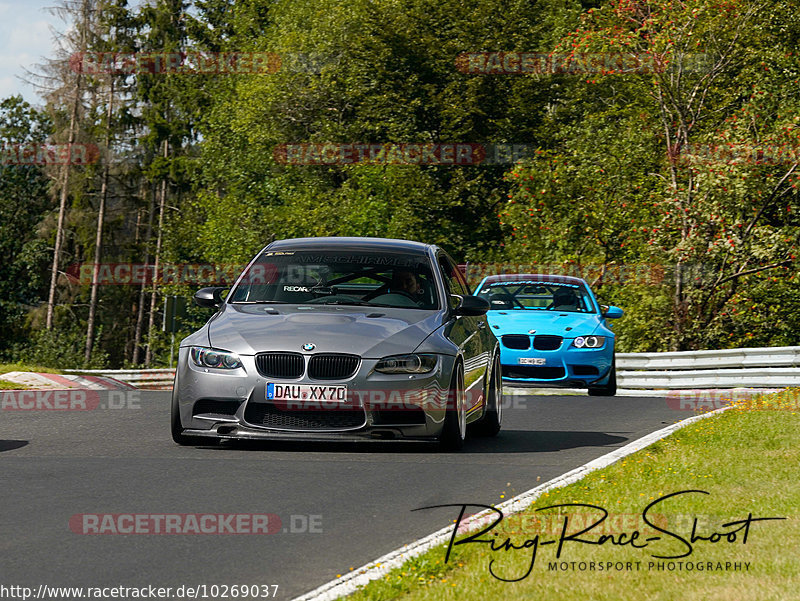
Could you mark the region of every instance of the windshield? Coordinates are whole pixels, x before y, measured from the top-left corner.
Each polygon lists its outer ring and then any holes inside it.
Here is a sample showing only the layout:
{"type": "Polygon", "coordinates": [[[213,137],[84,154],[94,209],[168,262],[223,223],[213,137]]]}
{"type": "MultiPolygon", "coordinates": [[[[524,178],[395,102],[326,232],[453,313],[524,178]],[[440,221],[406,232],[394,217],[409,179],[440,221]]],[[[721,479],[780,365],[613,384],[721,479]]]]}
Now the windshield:
{"type": "Polygon", "coordinates": [[[515,281],[489,282],[483,285],[477,295],[489,301],[491,310],[548,310],[566,312],[595,313],[595,309],[588,291],[582,285],[557,282],[523,280],[515,281]]]}
{"type": "Polygon", "coordinates": [[[299,251],[269,251],[262,253],[250,267],[229,297],[229,303],[246,303],[324,304],[406,308],[433,310],[440,308],[428,257],[386,252],[354,252],[330,250],[299,251]]]}

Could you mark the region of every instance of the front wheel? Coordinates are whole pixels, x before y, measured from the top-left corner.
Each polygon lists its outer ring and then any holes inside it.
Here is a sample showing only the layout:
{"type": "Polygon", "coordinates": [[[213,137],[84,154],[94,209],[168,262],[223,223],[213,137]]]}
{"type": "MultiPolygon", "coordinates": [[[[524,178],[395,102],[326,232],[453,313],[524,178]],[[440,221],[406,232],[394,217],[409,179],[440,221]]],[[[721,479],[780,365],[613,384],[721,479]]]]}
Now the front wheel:
{"type": "Polygon", "coordinates": [[[617,391],[617,387],[615,363],[615,359],[612,359],[612,365],[606,385],[597,387],[589,387],[588,392],[589,396],[615,396],[617,391]]]}
{"type": "Polygon", "coordinates": [[[447,396],[444,423],[439,439],[440,448],[449,451],[457,451],[462,448],[466,437],[466,397],[464,389],[464,382],[463,367],[460,363],[456,365],[447,396]]]}
{"type": "Polygon", "coordinates": [[[490,380],[488,388],[487,401],[487,408],[483,417],[471,427],[476,435],[490,437],[496,436],[501,431],[502,417],[502,378],[499,357],[500,356],[496,355],[489,376],[490,380]]]}

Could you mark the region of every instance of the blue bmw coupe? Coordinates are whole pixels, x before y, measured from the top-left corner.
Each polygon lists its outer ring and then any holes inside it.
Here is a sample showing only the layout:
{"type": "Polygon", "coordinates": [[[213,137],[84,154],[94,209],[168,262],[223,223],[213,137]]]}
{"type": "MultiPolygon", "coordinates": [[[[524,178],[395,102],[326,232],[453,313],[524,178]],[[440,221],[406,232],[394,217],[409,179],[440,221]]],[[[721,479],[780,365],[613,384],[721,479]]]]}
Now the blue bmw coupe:
{"type": "Polygon", "coordinates": [[[475,294],[488,300],[491,306],[487,316],[492,331],[500,342],[503,383],[511,385],[579,388],[587,388],[590,396],[612,396],[616,394],[615,351],[615,335],[607,320],[622,317],[623,311],[619,307],[599,305],[589,286],[583,279],[557,275],[527,274],[506,274],[486,277],[476,289],[475,294]]]}

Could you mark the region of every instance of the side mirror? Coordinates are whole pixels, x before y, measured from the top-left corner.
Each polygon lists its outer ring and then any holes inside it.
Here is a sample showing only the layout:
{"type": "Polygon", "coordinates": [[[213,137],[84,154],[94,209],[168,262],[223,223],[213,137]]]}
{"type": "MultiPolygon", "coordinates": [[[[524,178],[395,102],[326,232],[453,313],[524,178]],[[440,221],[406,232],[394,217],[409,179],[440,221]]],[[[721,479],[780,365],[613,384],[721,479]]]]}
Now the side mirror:
{"type": "Polygon", "coordinates": [[[194,295],[194,302],[201,307],[212,308],[218,308],[222,303],[222,292],[226,289],[222,287],[208,287],[198,290],[194,295]]]}
{"type": "Polygon", "coordinates": [[[605,318],[610,319],[617,319],[623,316],[624,312],[621,308],[614,306],[601,306],[601,313],[605,318]]]}
{"type": "Polygon", "coordinates": [[[485,315],[490,308],[489,302],[485,299],[477,296],[466,295],[461,297],[461,300],[454,310],[455,315],[462,316],[476,316],[485,315]]]}

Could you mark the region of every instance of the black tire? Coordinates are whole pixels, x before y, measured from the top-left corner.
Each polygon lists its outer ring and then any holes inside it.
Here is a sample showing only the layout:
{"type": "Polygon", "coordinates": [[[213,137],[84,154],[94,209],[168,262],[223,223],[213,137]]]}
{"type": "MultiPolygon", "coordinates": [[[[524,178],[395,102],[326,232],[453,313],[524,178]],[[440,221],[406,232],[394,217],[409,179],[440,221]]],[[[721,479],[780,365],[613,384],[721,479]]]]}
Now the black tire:
{"type": "Polygon", "coordinates": [[[470,432],[478,436],[491,437],[495,436],[500,432],[502,423],[502,392],[503,388],[499,357],[499,353],[495,357],[491,370],[487,396],[487,408],[483,417],[471,426],[470,432]]]}
{"type": "Polygon", "coordinates": [[[171,432],[173,441],[179,445],[184,446],[190,446],[214,444],[216,440],[203,437],[196,437],[184,435],[177,398],[178,382],[177,372],[173,384],[173,388],[171,406],[171,432]]]}
{"type": "Polygon", "coordinates": [[[439,445],[442,450],[449,451],[458,451],[463,447],[466,436],[466,414],[463,367],[460,362],[456,366],[448,393],[444,423],[439,439],[439,445]]]}
{"type": "Polygon", "coordinates": [[[609,373],[608,381],[606,385],[597,387],[589,387],[588,392],[588,396],[615,396],[617,391],[617,387],[615,363],[615,359],[613,359],[611,369],[609,373]]]}

